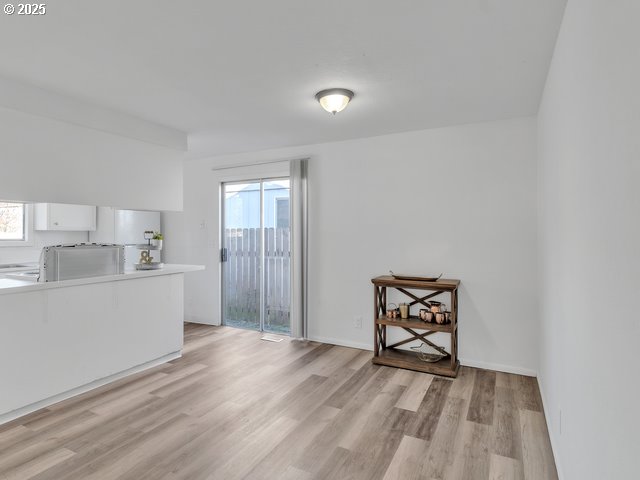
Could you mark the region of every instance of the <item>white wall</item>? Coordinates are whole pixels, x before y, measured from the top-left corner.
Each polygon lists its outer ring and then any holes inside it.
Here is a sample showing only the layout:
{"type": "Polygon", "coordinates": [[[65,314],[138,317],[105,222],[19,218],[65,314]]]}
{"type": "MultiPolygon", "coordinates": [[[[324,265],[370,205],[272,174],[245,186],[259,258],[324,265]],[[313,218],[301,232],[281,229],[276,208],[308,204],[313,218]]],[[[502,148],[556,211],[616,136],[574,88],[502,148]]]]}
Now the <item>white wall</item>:
{"type": "Polygon", "coordinates": [[[0,246],[0,264],[16,263],[21,262],[38,262],[42,248],[46,246],[73,243],[71,244],[87,242],[89,238],[88,232],[73,232],[51,231],[34,231],[30,234],[34,245],[14,247],[6,247],[0,246]]]}
{"type": "Polygon", "coordinates": [[[398,272],[439,273],[462,280],[460,314],[460,355],[467,363],[532,373],[537,367],[536,242],[536,146],[535,119],[528,118],[390,135],[347,141],[190,161],[185,164],[185,214],[165,215],[165,231],[184,231],[184,236],[167,236],[167,262],[206,264],[207,270],[185,286],[186,319],[210,323],[220,322],[218,263],[218,183],[211,167],[217,165],[273,159],[310,157],[309,187],[310,229],[309,327],[311,339],[372,348],[372,277],[393,270],[398,272]],[[362,330],[353,327],[353,317],[362,316],[365,321],[362,330]]]}
{"type": "Polygon", "coordinates": [[[67,122],[0,107],[0,199],[112,206],[131,209],[166,210],[180,210],[182,206],[182,163],[185,153],[179,150],[72,124],[67,122]]]}
{"type": "Polygon", "coordinates": [[[541,314],[540,379],[559,468],[567,479],[638,479],[640,411],[638,407],[640,385],[637,369],[640,364],[640,326],[637,297],[640,286],[640,225],[638,220],[640,209],[640,62],[638,58],[640,3],[634,0],[608,2],[569,0],[539,114],[540,282],[541,314]]]}

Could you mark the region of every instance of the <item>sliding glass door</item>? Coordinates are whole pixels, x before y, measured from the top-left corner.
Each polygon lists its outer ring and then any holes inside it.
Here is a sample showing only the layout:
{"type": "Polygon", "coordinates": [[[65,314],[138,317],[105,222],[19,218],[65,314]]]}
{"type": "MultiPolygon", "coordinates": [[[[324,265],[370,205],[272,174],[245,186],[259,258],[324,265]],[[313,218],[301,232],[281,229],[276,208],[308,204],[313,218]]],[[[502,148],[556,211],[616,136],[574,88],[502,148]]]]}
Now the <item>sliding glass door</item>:
{"type": "Polygon", "coordinates": [[[261,329],[262,262],[261,258],[262,246],[261,221],[261,182],[223,184],[224,213],[223,211],[222,242],[223,281],[222,286],[223,312],[223,324],[242,328],[261,329]]]}
{"type": "Polygon", "coordinates": [[[291,302],[290,269],[290,183],[288,178],[254,180],[243,182],[223,183],[222,188],[223,209],[221,261],[223,265],[222,275],[223,324],[231,326],[275,333],[290,334],[290,306],[291,302]]]}

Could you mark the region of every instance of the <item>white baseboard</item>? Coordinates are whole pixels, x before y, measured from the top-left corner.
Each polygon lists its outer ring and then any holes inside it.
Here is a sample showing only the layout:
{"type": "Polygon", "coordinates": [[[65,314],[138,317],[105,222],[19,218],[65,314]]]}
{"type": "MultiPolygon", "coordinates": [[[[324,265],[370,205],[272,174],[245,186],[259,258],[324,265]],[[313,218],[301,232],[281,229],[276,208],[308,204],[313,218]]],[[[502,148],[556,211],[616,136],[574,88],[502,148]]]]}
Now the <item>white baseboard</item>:
{"type": "Polygon", "coordinates": [[[548,413],[546,397],[544,393],[540,379],[538,376],[537,381],[539,390],[542,401],[543,411],[544,414],[551,445],[553,455],[559,480],[564,480],[564,474],[561,465],[560,461],[559,456],[558,444],[550,424],[550,417],[548,413]]]}
{"type": "Polygon", "coordinates": [[[94,381],[84,385],[53,396],[18,409],[0,415],[0,425],[34,412],[75,396],[82,394],[112,382],[168,362],[182,356],[181,351],[171,353],[159,358],[106,377],[94,381]]]}
{"type": "Polygon", "coordinates": [[[191,315],[185,315],[184,317],[184,321],[190,323],[203,324],[205,325],[220,326],[220,323],[215,323],[216,321],[206,317],[191,315]]]}
{"type": "MultiPolygon", "coordinates": [[[[460,363],[465,366],[497,371],[534,377],[537,377],[537,372],[533,370],[525,368],[480,361],[460,358],[460,363]]],[[[309,336],[308,339],[312,341],[346,347],[362,349],[363,350],[373,351],[373,345],[341,339],[318,336],[309,336]]]]}
{"type": "Polygon", "coordinates": [[[318,336],[308,336],[308,340],[328,344],[347,347],[351,348],[355,348],[363,350],[373,351],[373,346],[369,344],[340,339],[318,336]]]}
{"type": "Polygon", "coordinates": [[[533,377],[537,377],[537,372],[533,370],[525,368],[488,362],[479,361],[470,359],[463,358],[459,358],[461,365],[478,368],[521,375],[533,377]]]}

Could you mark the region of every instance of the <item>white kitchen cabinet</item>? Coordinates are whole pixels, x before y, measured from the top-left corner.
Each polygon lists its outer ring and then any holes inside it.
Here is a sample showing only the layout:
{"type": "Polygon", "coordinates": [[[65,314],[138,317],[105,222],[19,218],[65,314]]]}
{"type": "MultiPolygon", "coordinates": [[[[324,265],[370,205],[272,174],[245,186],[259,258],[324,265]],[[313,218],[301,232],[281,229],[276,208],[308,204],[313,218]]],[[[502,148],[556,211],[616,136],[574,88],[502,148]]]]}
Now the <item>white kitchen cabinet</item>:
{"type": "Polygon", "coordinates": [[[96,206],[94,206],[48,203],[39,203],[34,205],[34,209],[35,217],[34,226],[36,230],[73,231],[96,231],[96,206]]]}

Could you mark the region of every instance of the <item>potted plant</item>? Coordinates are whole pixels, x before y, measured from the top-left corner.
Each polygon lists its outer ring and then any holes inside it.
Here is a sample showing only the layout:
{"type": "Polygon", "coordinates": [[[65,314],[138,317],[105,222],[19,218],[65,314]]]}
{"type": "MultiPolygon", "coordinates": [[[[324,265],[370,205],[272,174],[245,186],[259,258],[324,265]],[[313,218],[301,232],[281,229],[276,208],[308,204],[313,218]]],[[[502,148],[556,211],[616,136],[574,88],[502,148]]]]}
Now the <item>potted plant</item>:
{"type": "Polygon", "coordinates": [[[153,238],[151,240],[151,245],[157,248],[158,249],[162,249],[163,241],[164,237],[162,233],[160,232],[154,232],[153,238]]]}

